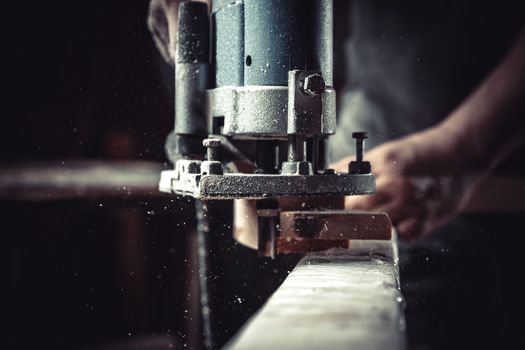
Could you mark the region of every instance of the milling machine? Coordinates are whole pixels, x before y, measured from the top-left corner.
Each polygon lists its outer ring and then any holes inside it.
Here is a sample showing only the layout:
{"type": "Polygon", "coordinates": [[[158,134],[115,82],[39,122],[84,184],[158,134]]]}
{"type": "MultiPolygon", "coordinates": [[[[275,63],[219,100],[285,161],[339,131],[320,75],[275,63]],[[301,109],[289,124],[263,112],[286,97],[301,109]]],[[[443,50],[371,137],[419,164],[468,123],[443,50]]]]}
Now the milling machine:
{"type": "Polygon", "coordinates": [[[276,254],[317,252],[304,258],[262,308],[226,346],[232,349],[266,349],[270,348],[309,349],[325,348],[346,349],[350,345],[360,348],[404,349],[404,323],[398,274],[396,242],[388,216],[384,213],[344,211],[344,196],[374,194],[375,184],[370,163],[363,159],[366,132],[355,132],[356,160],[348,163],[348,173],[338,173],[327,167],[327,138],[336,132],[336,97],[333,85],[333,0],[214,0],[210,12],[206,3],[198,2],[181,2],[179,9],[178,34],[175,69],[175,126],[166,143],[167,153],[175,168],[161,173],[160,191],[196,198],[200,296],[204,349],[214,349],[216,345],[211,317],[207,256],[210,250],[207,241],[213,232],[209,207],[218,200],[234,200],[233,235],[238,242],[258,250],[260,255],[274,258],[276,254]],[[321,329],[318,320],[323,320],[321,329]]]}
{"type": "Polygon", "coordinates": [[[356,131],[352,136],[356,139],[356,160],[351,162],[347,173],[337,173],[326,165],[327,138],[336,132],[336,97],[333,85],[333,5],[331,0],[242,0],[214,0],[210,15],[206,3],[185,1],[180,4],[176,60],[175,127],[167,142],[167,151],[175,165],[174,169],[162,172],[160,191],[192,196],[202,201],[222,199],[235,200],[234,236],[242,243],[257,248],[261,254],[272,256],[279,253],[316,251],[336,247],[347,247],[351,239],[391,239],[391,226],[388,217],[381,213],[356,213],[343,210],[344,196],[370,194],[375,191],[375,182],[369,162],[363,161],[363,146],[368,134],[356,131]]]}

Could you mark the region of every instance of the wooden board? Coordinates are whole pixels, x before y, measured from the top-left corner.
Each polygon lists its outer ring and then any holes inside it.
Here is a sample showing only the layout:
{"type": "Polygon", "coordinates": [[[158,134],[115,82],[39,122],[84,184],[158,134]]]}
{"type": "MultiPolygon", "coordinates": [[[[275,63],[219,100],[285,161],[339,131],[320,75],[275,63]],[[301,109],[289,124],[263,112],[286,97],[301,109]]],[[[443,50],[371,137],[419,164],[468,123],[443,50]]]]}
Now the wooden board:
{"type": "Polygon", "coordinates": [[[234,350],[279,349],[392,349],[397,350],[405,348],[405,327],[403,313],[403,300],[399,287],[396,245],[394,241],[352,241],[353,245],[350,249],[334,249],[321,253],[311,254],[302,259],[284,282],[261,309],[245,325],[225,348],[234,350]]]}

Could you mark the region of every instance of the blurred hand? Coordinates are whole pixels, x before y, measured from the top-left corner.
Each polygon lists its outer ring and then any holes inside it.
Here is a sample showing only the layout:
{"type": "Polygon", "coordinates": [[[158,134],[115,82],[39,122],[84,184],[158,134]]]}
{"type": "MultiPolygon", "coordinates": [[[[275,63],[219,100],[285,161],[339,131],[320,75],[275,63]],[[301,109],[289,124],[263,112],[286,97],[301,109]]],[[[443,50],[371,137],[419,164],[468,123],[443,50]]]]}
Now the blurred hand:
{"type": "Polygon", "coordinates": [[[179,0],[151,0],[149,10],[147,21],[148,28],[151,33],[156,46],[162,56],[166,62],[173,66],[175,58],[175,46],[177,26],[177,17],[179,0]]]}
{"type": "MultiPolygon", "coordinates": [[[[376,193],[372,195],[356,196],[350,196],[345,198],[345,208],[350,209],[379,211],[383,211],[389,214],[400,238],[407,239],[414,239],[433,230],[454,216],[467,200],[476,182],[474,178],[461,169],[460,150],[455,149],[455,145],[448,141],[446,131],[437,128],[426,131],[420,132],[396,141],[386,143],[365,154],[365,160],[370,161],[372,165],[372,171],[376,178],[376,193]]],[[[341,172],[348,172],[348,163],[353,157],[348,157],[333,165],[334,169],[341,172]]]]}

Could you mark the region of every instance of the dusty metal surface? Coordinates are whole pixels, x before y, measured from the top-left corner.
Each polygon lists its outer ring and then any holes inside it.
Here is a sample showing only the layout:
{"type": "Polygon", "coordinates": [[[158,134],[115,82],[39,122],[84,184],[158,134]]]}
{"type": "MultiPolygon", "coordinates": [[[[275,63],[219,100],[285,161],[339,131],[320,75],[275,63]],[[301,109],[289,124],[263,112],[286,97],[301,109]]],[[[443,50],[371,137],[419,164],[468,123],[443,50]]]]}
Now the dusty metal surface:
{"type": "MultiPolygon", "coordinates": [[[[290,131],[288,125],[288,107],[289,91],[288,86],[249,86],[247,87],[224,87],[210,90],[208,97],[212,116],[224,117],[224,124],[222,133],[226,135],[243,135],[276,136],[285,137],[290,131]]],[[[336,122],[335,117],[335,90],[331,87],[322,93],[323,102],[322,106],[322,117],[318,118],[319,126],[319,134],[331,134],[335,133],[336,122]]]]}
{"type": "Polygon", "coordinates": [[[316,196],[369,194],[375,192],[375,182],[372,174],[342,174],[320,175],[282,175],[260,174],[245,174],[203,175],[184,172],[176,170],[163,171],[159,187],[160,191],[188,195],[202,199],[269,198],[283,196],[316,196]]]}
{"type": "Polygon", "coordinates": [[[405,326],[403,314],[403,298],[400,291],[399,277],[397,263],[397,246],[390,241],[353,241],[350,249],[335,249],[320,253],[311,254],[303,258],[281,286],[258,312],[225,347],[228,349],[405,349],[405,326]]]}

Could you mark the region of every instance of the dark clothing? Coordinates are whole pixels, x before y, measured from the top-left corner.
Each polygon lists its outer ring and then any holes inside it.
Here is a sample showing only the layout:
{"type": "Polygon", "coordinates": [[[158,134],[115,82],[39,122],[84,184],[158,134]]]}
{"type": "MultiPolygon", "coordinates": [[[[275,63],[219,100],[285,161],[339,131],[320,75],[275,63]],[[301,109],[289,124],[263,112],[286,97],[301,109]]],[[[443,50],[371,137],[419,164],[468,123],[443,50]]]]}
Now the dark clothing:
{"type": "Polygon", "coordinates": [[[522,259],[522,235],[523,229],[519,230],[519,222],[523,220],[523,214],[478,215],[461,216],[441,229],[411,245],[400,244],[400,270],[402,289],[406,302],[405,312],[409,349],[523,349],[525,344],[522,314],[525,305],[521,280],[523,264],[522,259]]]}
{"type": "MultiPolygon", "coordinates": [[[[330,141],[330,158],[334,161],[354,153],[351,132],[364,130],[370,132],[369,147],[436,125],[467,97],[498,64],[510,47],[525,22],[519,3],[458,1],[407,1],[365,0],[353,1],[350,7],[350,33],[346,41],[346,88],[341,94],[338,132],[330,141]]],[[[441,229],[411,245],[401,245],[400,258],[402,290],[407,302],[406,311],[408,342],[411,349],[492,348],[523,348],[525,341],[521,322],[517,320],[519,307],[523,305],[517,285],[520,274],[520,230],[517,225],[522,215],[492,215],[460,217],[441,229]]]]}
{"type": "Polygon", "coordinates": [[[459,103],[465,99],[498,63],[509,49],[525,21],[519,2],[490,3],[469,1],[407,1],[365,0],[352,2],[350,9],[350,33],[345,42],[347,86],[345,90],[340,92],[342,98],[338,133],[331,138],[331,160],[335,161],[354,152],[352,140],[349,136],[353,131],[366,130],[370,136],[368,143],[371,147],[434,125],[447,116],[459,103]]]}

